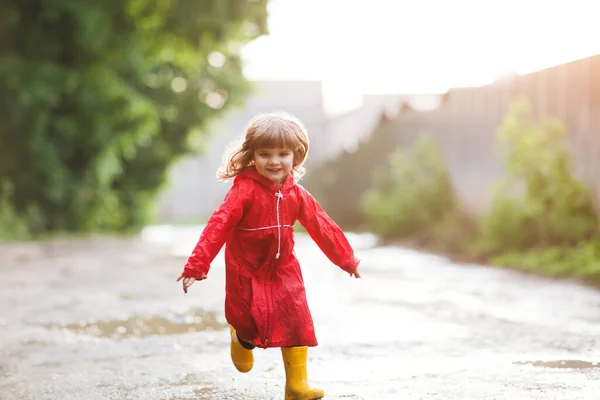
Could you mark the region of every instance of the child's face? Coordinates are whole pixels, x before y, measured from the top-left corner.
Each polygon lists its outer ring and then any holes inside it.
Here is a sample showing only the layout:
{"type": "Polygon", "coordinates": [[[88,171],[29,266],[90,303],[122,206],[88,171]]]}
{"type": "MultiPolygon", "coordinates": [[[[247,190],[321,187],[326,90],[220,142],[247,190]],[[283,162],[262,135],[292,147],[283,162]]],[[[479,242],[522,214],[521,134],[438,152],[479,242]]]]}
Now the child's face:
{"type": "Polygon", "coordinates": [[[265,148],[261,149],[257,149],[254,153],[254,162],[258,172],[273,182],[277,184],[283,183],[292,170],[294,153],[292,149],[284,148],[265,148]]]}

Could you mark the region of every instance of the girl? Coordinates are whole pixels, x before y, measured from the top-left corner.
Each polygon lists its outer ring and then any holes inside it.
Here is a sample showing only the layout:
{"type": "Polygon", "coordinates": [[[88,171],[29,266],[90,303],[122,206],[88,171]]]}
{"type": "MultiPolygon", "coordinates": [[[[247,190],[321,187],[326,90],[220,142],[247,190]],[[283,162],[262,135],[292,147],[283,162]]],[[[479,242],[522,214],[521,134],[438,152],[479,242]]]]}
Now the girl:
{"type": "Polygon", "coordinates": [[[325,395],[322,390],[309,388],[306,369],[307,347],[317,346],[312,318],[308,306],[300,266],[294,252],[293,226],[297,220],[304,226],[311,237],[330,260],[353,277],[361,278],[357,269],[359,262],[343,232],[322,209],[313,197],[297,182],[304,171],[302,166],[308,155],[309,143],[306,131],[302,123],[290,114],[279,112],[257,115],[248,123],[243,143],[225,160],[217,176],[223,180],[234,178],[234,183],[221,205],[210,218],[181,275],[176,280],[182,282],[184,293],[197,280],[206,279],[211,263],[225,243],[226,283],[225,315],[230,327],[231,342],[230,349],[233,363],[240,372],[249,372],[253,366],[253,348],[281,347],[286,376],[285,399],[320,399],[325,395]]]}

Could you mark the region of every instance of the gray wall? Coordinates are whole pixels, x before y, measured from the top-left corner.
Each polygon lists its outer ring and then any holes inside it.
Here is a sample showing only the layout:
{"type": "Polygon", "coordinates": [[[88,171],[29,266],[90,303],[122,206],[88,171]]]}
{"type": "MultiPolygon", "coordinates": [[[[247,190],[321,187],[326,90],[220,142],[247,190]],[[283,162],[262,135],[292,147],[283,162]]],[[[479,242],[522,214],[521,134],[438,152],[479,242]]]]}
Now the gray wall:
{"type": "Polygon", "coordinates": [[[329,119],[326,128],[325,142],[323,149],[326,159],[331,159],[336,157],[344,150],[351,152],[355,150],[361,140],[367,140],[374,129],[378,125],[382,112],[389,118],[395,118],[404,104],[413,109],[422,111],[434,109],[439,107],[440,95],[364,95],[361,106],[344,114],[329,119]]]}

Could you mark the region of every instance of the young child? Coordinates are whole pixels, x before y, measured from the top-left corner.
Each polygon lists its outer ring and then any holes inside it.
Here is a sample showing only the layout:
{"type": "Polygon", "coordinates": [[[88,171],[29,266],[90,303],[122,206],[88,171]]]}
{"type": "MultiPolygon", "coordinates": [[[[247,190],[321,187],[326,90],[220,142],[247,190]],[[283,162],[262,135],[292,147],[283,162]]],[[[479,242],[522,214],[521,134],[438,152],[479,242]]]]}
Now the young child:
{"type": "Polygon", "coordinates": [[[324,395],[323,390],[309,388],[306,369],[307,347],[317,346],[312,317],[308,307],[301,269],[294,252],[293,226],[298,220],[327,257],[335,264],[355,278],[361,278],[357,268],[359,263],[345,235],[308,192],[297,183],[304,171],[302,166],[308,155],[309,141],[305,128],[299,120],[287,113],[279,112],[257,115],[248,123],[243,143],[225,160],[217,176],[223,180],[235,178],[232,186],[221,205],[210,218],[181,275],[176,280],[182,282],[184,293],[197,280],[206,279],[212,261],[225,243],[226,283],[225,316],[230,326],[231,343],[230,347],[232,362],[241,373],[251,371],[254,362],[252,348],[280,347],[286,375],[285,399],[321,399],[324,395]]]}

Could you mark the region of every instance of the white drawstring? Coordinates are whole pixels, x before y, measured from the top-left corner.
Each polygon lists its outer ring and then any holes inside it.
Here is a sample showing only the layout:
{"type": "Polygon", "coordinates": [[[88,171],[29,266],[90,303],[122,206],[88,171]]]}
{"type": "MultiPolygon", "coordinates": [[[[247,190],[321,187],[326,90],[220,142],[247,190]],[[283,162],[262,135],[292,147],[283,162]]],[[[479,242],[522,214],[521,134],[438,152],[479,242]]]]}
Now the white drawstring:
{"type": "MultiPolygon", "coordinates": [[[[270,226],[258,228],[242,228],[238,227],[237,229],[239,230],[246,231],[257,231],[271,229],[279,227],[276,225],[272,225],[274,226],[270,226]]],[[[293,226],[292,225],[284,224],[280,227],[293,228],[293,226]]]]}
{"type": "Polygon", "coordinates": [[[279,204],[280,200],[284,197],[281,191],[279,191],[275,193],[275,194],[277,198],[276,209],[277,215],[277,219],[278,239],[278,248],[276,256],[276,259],[279,259],[280,255],[281,245],[281,228],[279,210],[279,204]]]}

